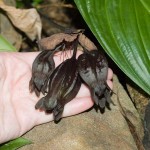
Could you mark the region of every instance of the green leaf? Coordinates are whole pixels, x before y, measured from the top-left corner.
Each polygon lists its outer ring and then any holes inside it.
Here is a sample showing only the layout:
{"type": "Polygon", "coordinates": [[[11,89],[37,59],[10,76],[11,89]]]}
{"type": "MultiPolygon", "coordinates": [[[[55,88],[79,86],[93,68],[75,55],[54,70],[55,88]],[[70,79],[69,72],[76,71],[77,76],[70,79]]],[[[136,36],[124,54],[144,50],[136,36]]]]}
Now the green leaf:
{"type": "Polygon", "coordinates": [[[129,77],[146,92],[150,95],[150,29],[149,25],[150,21],[150,0],[74,0],[77,6],[83,17],[93,33],[104,49],[107,53],[122,70],[125,74],[129,77]]]}
{"type": "Polygon", "coordinates": [[[15,150],[25,145],[31,144],[32,142],[26,139],[22,138],[17,138],[17,139],[10,141],[6,143],[0,145],[0,150],[15,150]]]}
{"type": "Polygon", "coordinates": [[[0,36],[0,52],[3,52],[1,51],[6,52],[10,52],[17,51],[15,47],[13,47],[1,34],[0,36]]]}

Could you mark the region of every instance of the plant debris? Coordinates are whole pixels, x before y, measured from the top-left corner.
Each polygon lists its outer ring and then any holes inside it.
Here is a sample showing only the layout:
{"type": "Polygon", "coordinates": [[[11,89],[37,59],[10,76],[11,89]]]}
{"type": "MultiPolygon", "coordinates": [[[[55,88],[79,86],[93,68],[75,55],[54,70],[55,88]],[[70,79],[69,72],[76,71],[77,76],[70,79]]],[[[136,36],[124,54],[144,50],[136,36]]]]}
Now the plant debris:
{"type": "Polygon", "coordinates": [[[63,112],[64,105],[75,97],[79,90],[81,85],[81,83],[80,79],[78,75],[77,64],[76,56],[77,46],[77,39],[75,39],[75,41],[71,42],[74,49],[74,51],[73,56],[69,59],[66,60],[62,63],[55,69],[50,77],[49,88],[48,94],[40,100],[38,102],[35,107],[38,109],[49,111],[51,111],[53,110],[54,117],[54,121],[56,122],[60,120],[62,112],[63,112]]]}
{"type": "Polygon", "coordinates": [[[5,5],[5,3],[1,0],[0,3],[0,8],[4,11],[15,27],[22,31],[33,41],[36,39],[41,39],[41,35],[42,25],[41,20],[39,14],[38,14],[36,9],[32,8],[33,9],[18,9],[12,6],[5,5]]]}
{"type": "Polygon", "coordinates": [[[32,70],[32,76],[29,85],[30,92],[35,92],[38,97],[42,92],[45,96],[39,100],[35,106],[35,108],[48,112],[53,112],[54,120],[56,123],[61,119],[63,111],[65,104],[72,100],[77,94],[79,90],[81,85],[81,81],[87,84],[91,92],[91,96],[97,107],[104,110],[106,105],[108,107],[111,101],[110,97],[112,92],[107,84],[108,64],[106,59],[104,55],[99,52],[93,42],[92,42],[83,34],[83,30],[76,31],[76,32],[72,31],[65,33],[54,34],[50,37],[42,39],[38,42],[39,48],[43,51],[38,55],[33,63],[32,70]],[[73,55],[69,58],[62,62],[59,66],[55,68],[55,64],[53,59],[53,55],[58,51],[62,51],[65,53],[66,49],[67,50],[73,51],[73,55]],[[76,58],[76,53],[79,48],[83,50],[83,54],[76,58]]]}
{"type": "Polygon", "coordinates": [[[55,64],[53,58],[53,51],[49,51],[45,50],[41,52],[36,58],[33,63],[32,70],[32,77],[30,81],[30,85],[29,88],[32,93],[34,91],[38,97],[40,94],[41,91],[44,95],[46,92],[47,86],[49,79],[49,78],[55,67],[55,64]]]}
{"type": "Polygon", "coordinates": [[[89,87],[91,92],[92,99],[94,100],[95,104],[99,106],[99,107],[103,109],[105,106],[111,102],[110,96],[111,94],[111,90],[107,84],[106,80],[107,80],[108,69],[108,65],[106,59],[98,50],[94,50],[89,52],[90,51],[85,50],[83,54],[80,55],[78,59],[79,73],[81,77],[84,81],[89,87]]]}

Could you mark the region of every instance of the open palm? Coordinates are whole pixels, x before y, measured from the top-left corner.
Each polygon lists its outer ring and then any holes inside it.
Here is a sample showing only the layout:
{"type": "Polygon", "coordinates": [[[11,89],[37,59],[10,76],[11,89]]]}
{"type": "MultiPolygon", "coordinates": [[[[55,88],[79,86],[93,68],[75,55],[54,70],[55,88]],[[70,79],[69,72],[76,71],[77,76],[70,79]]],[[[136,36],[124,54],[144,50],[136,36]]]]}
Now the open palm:
{"type": "MultiPolygon", "coordinates": [[[[35,110],[35,105],[40,98],[36,97],[36,96],[33,92],[32,95],[29,91],[29,82],[31,78],[31,72],[32,64],[35,58],[38,54],[37,52],[23,53],[14,53],[0,53],[0,109],[0,143],[2,143],[20,136],[35,126],[53,120],[53,114],[45,114],[45,112],[40,112],[39,110],[35,110]]],[[[93,106],[93,103],[90,97],[90,93],[88,89],[85,85],[82,85],[80,90],[76,98],[67,104],[66,104],[63,115],[64,117],[74,115],[84,111],[93,106]]],[[[113,74],[109,68],[107,84],[112,88],[112,83],[111,79],[113,74]]],[[[61,61],[59,54],[54,57],[57,66],[61,61]]]]}

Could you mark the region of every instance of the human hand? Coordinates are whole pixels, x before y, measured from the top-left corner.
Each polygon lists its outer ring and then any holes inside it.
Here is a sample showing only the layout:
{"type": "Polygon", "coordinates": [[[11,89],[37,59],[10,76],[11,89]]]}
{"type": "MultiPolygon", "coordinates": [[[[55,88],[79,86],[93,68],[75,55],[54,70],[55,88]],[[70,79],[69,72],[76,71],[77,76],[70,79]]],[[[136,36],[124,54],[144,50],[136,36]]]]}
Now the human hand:
{"type": "MultiPolygon", "coordinates": [[[[33,92],[32,95],[29,91],[29,82],[31,78],[31,72],[32,64],[35,58],[38,54],[37,52],[23,53],[6,53],[0,52],[0,89],[1,93],[0,100],[0,143],[2,143],[16,138],[20,136],[35,126],[43,123],[48,122],[53,120],[53,114],[47,114],[44,112],[40,112],[39,110],[35,110],[35,105],[40,98],[36,97],[36,96],[33,92]]],[[[63,117],[69,116],[73,115],[78,114],[88,109],[93,106],[93,102],[91,99],[89,90],[86,86],[82,84],[80,90],[75,99],[65,105],[65,108],[63,113],[63,117]]],[[[112,81],[111,81],[113,74],[110,68],[108,72],[107,82],[112,90],[112,81]]],[[[54,58],[56,65],[60,64],[63,59],[62,59],[58,53],[54,58]]],[[[67,57],[70,54],[68,53],[67,57]]]]}

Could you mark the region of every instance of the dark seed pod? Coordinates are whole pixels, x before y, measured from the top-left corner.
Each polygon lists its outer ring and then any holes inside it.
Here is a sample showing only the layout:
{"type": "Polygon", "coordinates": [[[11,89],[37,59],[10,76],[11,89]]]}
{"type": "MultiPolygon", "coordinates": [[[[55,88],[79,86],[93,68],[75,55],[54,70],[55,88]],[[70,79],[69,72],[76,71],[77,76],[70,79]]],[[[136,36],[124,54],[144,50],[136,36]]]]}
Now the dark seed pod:
{"type": "Polygon", "coordinates": [[[107,102],[109,104],[111,101],[110,97],[111,93],[111,90],[107,84],[106,79],[107,81],[108,68],[108,64],[106,59],[98,50],[88,51],[86,50],[85,52],[78,57],[78,67],[79,73],[84,82],[89,86],[91,93],[92,99],[94,100],[95,104],[99,106],[100,108],[104,108],[106,105],[107,102]]]}
{"type": "Polygon", "coordinates": [[[49,78],[55,67],[55,64],[53,58],[53,51],[52,51],[45,50],[41,52],[36,58],[33,63],[32,68],[32,77],[30,81],[29,86],[30,92],[35,92],[38,97],[41,91],[44,95],[46,93],[48,81],[49,81],[49,78]]]}
{"type": "Polygon", "coordinates": [[[47,111],[52,111],[54,116],[54,120],[55,122],[59,121],[62,115],[64,107],[64,105],[70,101],[75,97],[78,92],[81,85],[81,83],[80,79],[78,75],[77,64],[76,56],[77,46],[77,38],[73,43],[74,52],[73,56],[62,63],[54,70],[50,77],[49,88],[48,94],[44,97],[38,101],[35,107],[37,109],[39,109],[47,111]]]}

